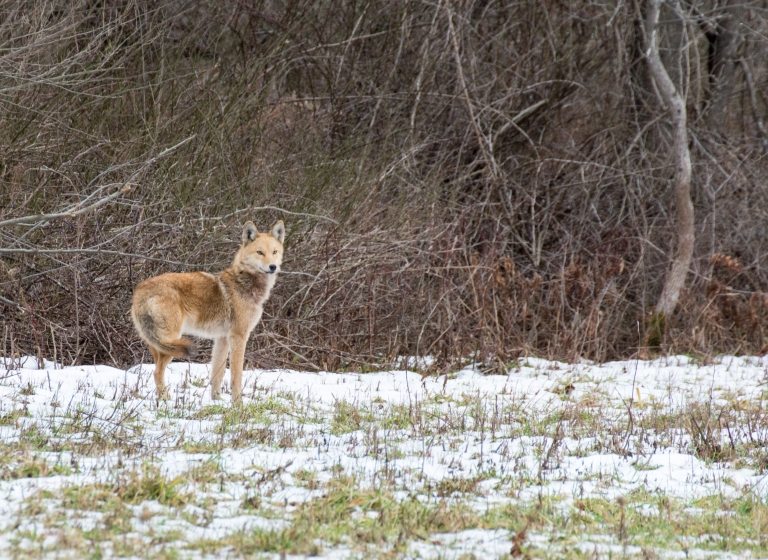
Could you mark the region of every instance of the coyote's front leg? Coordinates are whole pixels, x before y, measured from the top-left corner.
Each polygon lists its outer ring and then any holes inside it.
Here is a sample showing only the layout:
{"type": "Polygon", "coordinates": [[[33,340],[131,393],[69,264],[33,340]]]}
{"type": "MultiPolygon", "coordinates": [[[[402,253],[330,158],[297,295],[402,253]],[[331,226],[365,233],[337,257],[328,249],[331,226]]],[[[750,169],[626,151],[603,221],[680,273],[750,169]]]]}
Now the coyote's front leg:
{"type": "Polygon", "coordinates": [[[226,362],[230,347],[227,337],[220,337],[215,340],[212,353],[211,370],[211,397],[215,400],[220,399],[220,394],[222,382],[225,372],[226,362]]]}

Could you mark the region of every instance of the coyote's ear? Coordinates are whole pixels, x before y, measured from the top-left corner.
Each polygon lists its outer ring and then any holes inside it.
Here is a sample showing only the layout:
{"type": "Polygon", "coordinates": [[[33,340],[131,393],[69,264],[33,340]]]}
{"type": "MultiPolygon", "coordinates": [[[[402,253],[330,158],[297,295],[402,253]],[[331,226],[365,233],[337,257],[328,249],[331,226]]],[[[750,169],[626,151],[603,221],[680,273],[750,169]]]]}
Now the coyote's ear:
{"type": "Polygon", "coordinates": [[[258,233],[258,231],[252,220],[243,225],[242,238],[242,245],[249,243],[255,239],[258,233]]]}
{"type": "Polygon", "coordinates": [[[271,231],[271,235],[275,238],[281,243],[283,243],[285,236],[285,227],[283,221],[279,219],[274,225],[271,231]]]}

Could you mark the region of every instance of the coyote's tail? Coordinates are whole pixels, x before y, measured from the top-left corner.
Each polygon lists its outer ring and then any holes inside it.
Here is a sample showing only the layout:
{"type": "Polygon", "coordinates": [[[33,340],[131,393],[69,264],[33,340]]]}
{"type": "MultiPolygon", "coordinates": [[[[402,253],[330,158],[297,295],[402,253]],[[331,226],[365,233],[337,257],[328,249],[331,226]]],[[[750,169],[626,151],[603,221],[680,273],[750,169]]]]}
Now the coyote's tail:
{"type": "Polygon", "coordinates": [[[162,340],[158,337],[155,320],[151,314],[147,311],[133,314],[134,321],[140,334],[149,345],[164,354],[170,355],[178,359],[193,360],[197,353],[196,345],[190,340],[185,338],[181,338],[174,340],[162,340]]]}

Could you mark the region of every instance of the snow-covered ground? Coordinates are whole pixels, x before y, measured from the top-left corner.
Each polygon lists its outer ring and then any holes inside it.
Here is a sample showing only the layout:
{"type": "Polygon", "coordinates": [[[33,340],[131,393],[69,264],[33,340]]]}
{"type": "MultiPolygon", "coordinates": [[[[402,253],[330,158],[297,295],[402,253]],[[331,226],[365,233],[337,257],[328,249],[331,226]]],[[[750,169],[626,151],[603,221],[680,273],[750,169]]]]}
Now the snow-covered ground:
{"type": "Polygon", "coordinates": [[[768,452],[768,357],[720,357],[702,364],[686,357],[593,364],[565,364],[529,358],[511,366],[507,375],[483,375],[470,366],[447,376],[425,377],[411,370],[367,374],[256,370],[245,372],[244,406],[210,400],[206,364],[172,363],[167,374],[171,400],[156,402],[150,364],[122,370],[107,366],[65,366],[29,358],[0,360],[0,557],[82,557],[86,555],[141,557],[326,557],[492,558],[507,557],[764,557],[768,551],[768,452]]]}

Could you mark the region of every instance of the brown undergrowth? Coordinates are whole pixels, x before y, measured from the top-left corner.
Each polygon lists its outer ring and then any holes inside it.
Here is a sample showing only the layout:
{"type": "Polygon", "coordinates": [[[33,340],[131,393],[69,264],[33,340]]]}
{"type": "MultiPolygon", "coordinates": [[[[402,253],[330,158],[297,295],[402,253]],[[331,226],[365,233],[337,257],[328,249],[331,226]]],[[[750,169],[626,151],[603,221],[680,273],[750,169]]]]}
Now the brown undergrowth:
{"type": "MultiPolygon", "coordinates": [[[[431,355],[438,369],[472,358],[500,370],[520,355],[604,359],[636,355],[673,248],[668,129],[643,75],[636,2],[615,8],[596,4],[364,2],[333,5],[308,1],[215,3],[113,1],[68,3],[7,1],[0,29],[0,66],[10,69],[0,81],[0,297],[2,354],[32,353],[66,362],[106,362],[125,365],[148,359],[127,318],[130,294],[138,280],[163,271],[224,269],[235,249],[240,225],[250,218],[265,227],[279,217],[288,227],[285,269],[249,350],[250,365],[332,369],[376,367],[401,355],[431,355]]],[[[761,120],[767,56],[764,14],[747,3],[752,19],[734,79],[745,87],[721,107],[729,118],[710,119],[711,77],[703,66],[710,34],[696,17],[720,18],[719,6],[685,16],[690,45],[689,105],[694,169],[697,240],[692,275],[660,350],[699,353],[763,351],[766,316],[764,230],[768,205],[761,120]]]]}

